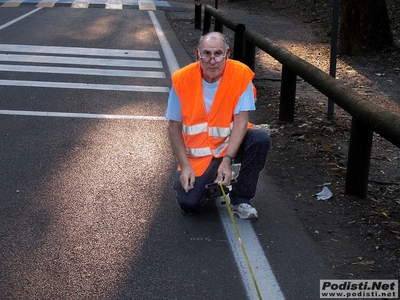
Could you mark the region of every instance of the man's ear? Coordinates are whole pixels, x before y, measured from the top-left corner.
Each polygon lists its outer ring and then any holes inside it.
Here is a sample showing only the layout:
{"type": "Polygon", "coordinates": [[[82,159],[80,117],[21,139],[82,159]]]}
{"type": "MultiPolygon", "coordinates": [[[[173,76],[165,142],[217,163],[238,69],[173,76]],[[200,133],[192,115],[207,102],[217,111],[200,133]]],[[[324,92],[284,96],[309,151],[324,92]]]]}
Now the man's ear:
{"type": "Polygon", "coordinates": [[[229,47],[226,52],[226,58],[229,58],[231,53],[231,51],[229,47]]]}
{"type": "Polygon", "coordinates": [[[198,61],[199,60],[198,49],[199,48],[194,48],[194,56],[196,61],[198,61]]]}

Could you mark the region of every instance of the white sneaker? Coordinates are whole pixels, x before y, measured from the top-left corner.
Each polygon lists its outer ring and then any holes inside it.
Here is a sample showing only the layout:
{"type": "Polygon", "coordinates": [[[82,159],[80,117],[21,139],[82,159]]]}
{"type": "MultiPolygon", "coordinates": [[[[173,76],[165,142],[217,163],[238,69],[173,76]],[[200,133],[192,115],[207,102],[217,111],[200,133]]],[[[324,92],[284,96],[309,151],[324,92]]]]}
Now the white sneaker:
{"type": "Polygon", "coordinates": [[[246,203],[241,203],[237,205],[231,205],[232,211],[235,214],[241,219],[248,220],[253,220],[258,218],[258,214],[256,209],[251,205],[246,203]]]}

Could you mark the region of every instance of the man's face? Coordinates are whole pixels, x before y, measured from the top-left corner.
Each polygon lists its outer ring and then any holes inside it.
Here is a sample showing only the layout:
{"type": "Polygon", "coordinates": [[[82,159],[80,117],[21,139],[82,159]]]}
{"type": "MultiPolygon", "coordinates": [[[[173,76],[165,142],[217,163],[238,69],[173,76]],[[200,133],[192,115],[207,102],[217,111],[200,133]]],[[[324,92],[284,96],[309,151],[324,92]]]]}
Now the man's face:
{"type": "Polygon", "coordinates": [[[225,49],[225,45],[224,41],[220,38],[215,36],[211,36],[204,39],[200,47],[197,51],[196,55],[200,62],[200,67],[201,65],[203,79],[209,82],[214,82],[218,80],[222,76],[225,66],[227,57],[229,56],[229,49],[225,49]]]}

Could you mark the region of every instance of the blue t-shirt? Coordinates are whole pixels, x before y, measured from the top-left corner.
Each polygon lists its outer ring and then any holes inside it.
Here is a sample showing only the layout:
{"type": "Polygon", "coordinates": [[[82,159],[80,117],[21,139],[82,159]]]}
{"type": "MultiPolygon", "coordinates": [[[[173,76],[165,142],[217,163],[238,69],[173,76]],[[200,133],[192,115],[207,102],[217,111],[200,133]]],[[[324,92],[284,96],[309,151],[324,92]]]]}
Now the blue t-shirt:
{"type": "MultiPolygon", "coordinates": [[[[180,100],[173,86],[172,87],[169,96],[167,109],[166,116],[167,119],[175,121],[182,121],[181,104],[180,100]]],[[[235,109],[234,114],[238,114],[242,111],[250,111],[255,110],[255,101],[253,91],[253,85],[251,81],[244,93],[240,97],[238,103],[235,109]]],[[[203,91],[203,97],[206,110],[208,115],[214,99],[220,80],[213,83],[209,83],[204,80],[202,81],[203,91]]]]}

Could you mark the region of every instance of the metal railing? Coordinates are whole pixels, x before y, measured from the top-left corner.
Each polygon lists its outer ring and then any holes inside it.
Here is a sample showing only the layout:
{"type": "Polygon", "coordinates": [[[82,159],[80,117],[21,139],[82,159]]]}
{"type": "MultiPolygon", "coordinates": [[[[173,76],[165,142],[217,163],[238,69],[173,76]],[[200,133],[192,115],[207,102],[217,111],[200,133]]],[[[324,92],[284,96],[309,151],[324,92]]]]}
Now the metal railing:
{"type": "MultiPolygon", "coordinates": [[[[254,70],[256,47],[267,53],[282,64],[280,105],[279,112],[279,120],[289,122],[294,120],[296,85],[297,76],[300,77],[350,114],[352,118],[345,186],[345,193],[363,198],[367,195],[370,160],[371,156],[373,132],[377,133],[396,146],[400,148],[400,117],[385,109],[367,100],[367,99],[321,70],[265,37],[255,31],[247,29],[244,24],[236,23],[228,19],[223,13],[207,4],[204,10],[203,34],[210,32],[213,16],[215,25],[214,31],[223,32],[223,25],[234,31],[234,59],[241,61],[254,70]]],[[[199,6],[201,11],[201,5],[196,4],[196,19],[202,16],[198,12],[199,6]]],[[[201,20],[196,20],[195,23],[201,24],[201,20]]]]}

